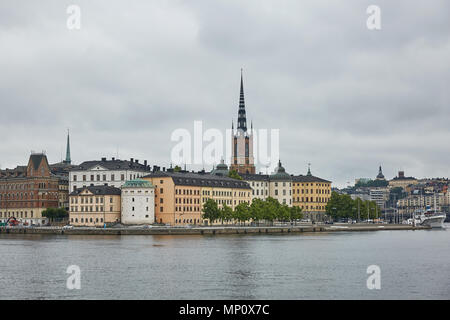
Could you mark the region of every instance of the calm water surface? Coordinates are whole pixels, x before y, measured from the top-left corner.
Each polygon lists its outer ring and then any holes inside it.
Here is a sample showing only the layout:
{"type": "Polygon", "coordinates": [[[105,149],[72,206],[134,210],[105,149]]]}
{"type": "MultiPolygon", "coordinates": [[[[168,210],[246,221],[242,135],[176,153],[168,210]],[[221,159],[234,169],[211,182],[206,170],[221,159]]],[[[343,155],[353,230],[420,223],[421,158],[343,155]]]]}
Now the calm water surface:
{"type": "Polygon", "coordinates": [[[350,232],[291,235],[180,236],[65,236],[43,235],[10,235],[0,234],[0,299],[249,299],[450,299],[450,225],[447,230],[411,231],[350,232]],[[369,265],[378,265],[381,269],[381,290],[368,290],[366,284],[367,277],[366,270],[369,265]],[[81,290],[68,290],[66,286],[68,265],[78,265],[81,269],[81,290]]]}

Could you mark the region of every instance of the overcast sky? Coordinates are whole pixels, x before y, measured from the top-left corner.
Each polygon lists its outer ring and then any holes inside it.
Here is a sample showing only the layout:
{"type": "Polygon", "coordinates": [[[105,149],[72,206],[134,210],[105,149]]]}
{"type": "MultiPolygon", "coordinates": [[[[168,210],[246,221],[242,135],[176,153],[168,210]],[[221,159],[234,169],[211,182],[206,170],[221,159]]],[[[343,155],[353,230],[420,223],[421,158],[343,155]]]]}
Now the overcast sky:
{"type": "Polygon", "coordinates": [[[48,0],[34,1],[1,0],[0,8],[0,168],[26,164],[30,151],[45,150],[50,162],[58,162],[65,153],[66,130],[70,127],[72,159],[74,163],[105,157],[135,158],[168,167],[172,146],[170,135],[177,128],[193,129],[193,120],[203,120],[204,128],[227,129],[237,117],[240,68],[244,68],[244,80],[247,115],[256,128],[280,128],[280,157],[288,173],[305,174],[309,162],[313,174],[333,181],[335,186],[343,186],[359,177],[375,177],[380,163],[387,179],[394,177],[399,169],[415,177],[450,176],[450,4],[448,0],[414,1],[349,0],[345,1],[267,1],[263,0],[115,1],[48,0]],[[381,31],[371,31],[366,28],[367,6],[375,4],[381,8],[381,31]],[[81,30],[68,30],[66,7],[76,3],[81,9],[81,30]]]}

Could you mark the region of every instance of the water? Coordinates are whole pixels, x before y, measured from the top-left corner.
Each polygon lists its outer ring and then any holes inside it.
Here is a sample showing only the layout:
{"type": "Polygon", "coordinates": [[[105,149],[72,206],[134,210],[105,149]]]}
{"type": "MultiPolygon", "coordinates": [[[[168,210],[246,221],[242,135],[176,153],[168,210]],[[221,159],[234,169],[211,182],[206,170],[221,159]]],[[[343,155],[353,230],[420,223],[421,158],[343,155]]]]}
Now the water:
{"type": "Polygon", "coordinates": [[[241,299],[450,299],[450,225],[445,230],[357,232],[269,235],[193,236],[66,236],[44,235],[0,235],[0,299],[241,299]],[[81,270],[81,290],[70,290],[66,289],[66,281],[69,276],[65,271],[69,265],[78,265],[81,270]],[[365,272],[369,265],[378,265],[381,269],[381,290],[368,290],[366,284],[369,275],[365,272]]]}

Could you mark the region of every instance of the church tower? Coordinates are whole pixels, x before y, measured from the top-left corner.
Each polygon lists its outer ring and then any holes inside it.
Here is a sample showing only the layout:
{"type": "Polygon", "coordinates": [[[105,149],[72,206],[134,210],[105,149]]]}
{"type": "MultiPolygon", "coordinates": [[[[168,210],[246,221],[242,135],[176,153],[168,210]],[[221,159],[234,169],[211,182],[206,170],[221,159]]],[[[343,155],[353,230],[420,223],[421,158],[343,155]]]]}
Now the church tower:
{"type": "Polygon", "coordinates": [[[236,171],[241,174],[255,174],[255,169],[253,153],[253,128],[252,124],[249,132],[247,129],[247,123],[245,105],[243,82],[243,78],[242,69],[241,70],[241,74],[240,93],[238,114],[237,129],[235,130],[232,122],[232,156],[230,169],[236,171]]]}
{"type": "Polygon", "coordinates": [[[62,162],[66,164],[71,164],[71,159],[70,148],[70,144],[69,129],[67,133],[67,138],[66,153],[66,157],[64,161],[62,162]]]}

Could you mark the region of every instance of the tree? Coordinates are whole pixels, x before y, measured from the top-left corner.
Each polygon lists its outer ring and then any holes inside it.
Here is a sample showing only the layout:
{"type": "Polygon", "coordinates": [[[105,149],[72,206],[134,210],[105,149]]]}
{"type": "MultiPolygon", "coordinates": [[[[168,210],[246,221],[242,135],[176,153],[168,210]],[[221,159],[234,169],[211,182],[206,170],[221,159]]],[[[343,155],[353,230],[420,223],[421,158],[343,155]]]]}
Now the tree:
{"type": "Polygon", "coordinates": [[[213,223],[220,218],[220,210],[218,207],[217,202],[212,199],[208,199],[203,206],[203,219],[208,219],[212,225],[212,223],[213,223]]]}
{"type": "Polygon", "coordinates": [[[247,221],[251,219],[250,207],[247,202],[243,202],[236,206],[235,211],[235,217],[238,221],[243,222],[245,226],[245,221],[247,221]]]}
{"type": "Polygon", "coordinates": [[[280,221],[287,222],[285,221],[290,221],[290,208],[285,204],[282,205],[281,204],[276,212],[277,220],[280,221]]]}
{"type": "Polygon", "coordinates": [[[243,179],[238,173],[236,170],[230,170],[228,174],[228,177],[240,180],[244,180],[243,179]]]}
{"type": "Polygon", "coordinates": [[[177,165],[174,167],[174,172],[180,172],[181,171],[181,167],[177,165]]]}
{"type": "Polygon", "coordinates": [[[293,206],[291,207],[290,208],[290,220],[293,221],[299,220],[303,218],[303,215],[301,207],[297,206],[293,206]]]}
{"type": "Polygon", "coordinates": [[[42,212],[42,216],[47,218],[51,221],[60,221],[68,217],[69,215],[67,211],[63,208],[48,208],[43,211],[42,212]]]}
{"type": "Polygon", "coordinates": [[[220,215],[223,223],[224,220],[227,221],[227,222],[232,220],[233,218],[233,212],[232,208],[224,204],[222,208],[220,210],[220,215]]]}
{"type": "Polygon", "coordinates": [[[253,200],[250,206],[250,213],[251,219],[259,224],[259,221],[263,219],[264,217],[264,215],[265,201],[257,198],[253,200]]]}
{"type": "Polygon", "coordinates": [[[380,209],[374,201],[364,201],[357,197],[354,201],[348,194],[339,195],[337,192],[333,192],[327,204],[326,209],[326,213],[335,220],[346,219],[350,218],[353,220],[357,219],[358,215],[358,207],[360,214],[360,219],[365,220],[376,217],[376,212],[380,213],[380,209]]]}
{"type": "Polygon", "coordinates": [[[271,197],[268,197],[264,202],[263,210],[263,214],[262,216],[264,220],[272,222],[277,219],[278,215],[278,209],[279,211],[281,205],[280,204],[277,200],[271,197]]]}

